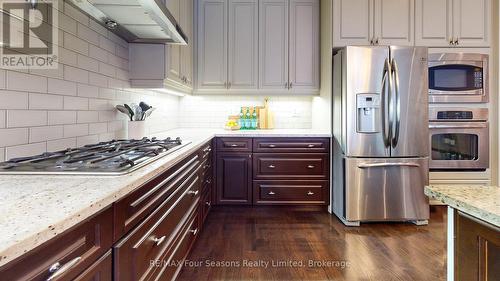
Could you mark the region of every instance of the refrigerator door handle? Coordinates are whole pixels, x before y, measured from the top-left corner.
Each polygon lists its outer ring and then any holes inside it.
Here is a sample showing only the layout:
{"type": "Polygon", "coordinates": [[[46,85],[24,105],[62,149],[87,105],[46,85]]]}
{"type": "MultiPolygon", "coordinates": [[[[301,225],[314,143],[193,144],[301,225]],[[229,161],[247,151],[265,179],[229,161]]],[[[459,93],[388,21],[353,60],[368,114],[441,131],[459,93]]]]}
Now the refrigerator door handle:
{"type": "Polygon", "coordinates": [[[406,163],[402,162],[404,163],[371,163],[373,164],[363,163],[359,164],[357,167],[361,169],[373,168],[386,167],[399,167],[403,166],[410,167],[420,167],[420,165],[416,163],[406,163]]]}
{"type": "Polygon", "coordinates": [[[393,149],[397,146],[399,139],[400,124],[401,114],[400,92],[399,89],[399,78],[398,67],[395,59],[392,59],[392,71],[394,87],[394,98],[395,106],[393,114],[394,114],[394,118],[392,119],[394,123],[394,127],[392,130],[393,134],[391,142],[393,149]]]}
{"type": "Polygon", "coordinates": [[[384,66],[382,82],[381,102],[382,110],[382,130],[384,143],[386,147],[390,147],[391,143],[392,127],[393,125],[391,115],[391,109],[392,105],[391,101],[392,83],[392,73],[391,66],[387,58],[384,63],[384,66]]]}

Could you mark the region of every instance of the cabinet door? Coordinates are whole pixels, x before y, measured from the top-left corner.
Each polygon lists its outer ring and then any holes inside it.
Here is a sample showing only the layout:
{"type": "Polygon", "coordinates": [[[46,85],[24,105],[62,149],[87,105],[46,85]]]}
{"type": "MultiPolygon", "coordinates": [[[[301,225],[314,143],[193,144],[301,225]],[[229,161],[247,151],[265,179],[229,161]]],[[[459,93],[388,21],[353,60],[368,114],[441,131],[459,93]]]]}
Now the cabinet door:
{"type": "Polygon", "coordinates": [[[373,0],[334,0],[333,7],[333,45],[336,47],[340,47],[348,45],[370,45],[370,42],[373,36],[373,0]]]}
{"type": "Polygon", "coordinates": [[[229,0],[229,9],[228,64],[228,89],[256,89],[258,86],[258,0],[229,0]]]}
{"type": "Polygon", "coordinates": [[[374,4],[374,42],[378,45],[399,45],[408,46],[413,45],[414,41],[414,0],[375,0],[374,4]]]}
{"type": "Polygon", "coordinates": [[[319,89],[320,66],[319,59],[320,48],[319,31],[319,0],[290,0],[289,29],[290,38],[289,43],[289,86],[292,91],[299,91],[307,89],[319,89]]]}
{"type": "Polygon", "coordinates": [[[260,85],[260,89],[270,89],[287,91],[286,86],[288,82],[288,4],[289,0],[260,0],[259,27],[260,61],[259,67],[260,85]]]}
{"type": "Polygon", "coordinates": [[[199,89],[226,89],[227,77],[227,0],[200,0],[199,4],[198,19],[198,72],[197,83],[199,89]]]}
{"type": "Polygon", "coordinates": [[[217,204],[252,204],[252,162],[251,153],[226,153],[217,155],[216,169],[217,179],[216,178],[217,186],[217,204]]]}
{"type": "MultiPolygon", "coordinates": [[[[184,48],[184,46],[174,45],[168,45],[168,65],[167,63],[168,70],[167,75],[167,79],[177,82],[182,83],[181,64],[181,48],[184,48]]],[[[178,22],[181,24],[181,28],[183,28],[182,24],[181,15],[181,0],[167,0],[166,2],[168,10],[169,10],[176,20],[178,22]]],[[[186,0],[182,0],[183,3],[186,0]]]]}
{"type": "Polygon", "coordinates": [[[188,37],[188,46],[181,46],[181,56],[180,69],[181,77],[184,77],[186,79],[185,84],[190,87],[192,87],[193,79],[193,48],[195,41],[193,37],[193,33],[194,5],[193,0],[182,0],[180,5],[181,17],[181,25],[182,29],[188,37]]]}
{"type": "Polygon", "coordinates": [[[452,4],[452,0],[416,0],[415,17],[416,26],[415,29],[415,44],[418,46],[427,46],[431,47],[450,46],[453,39],[452,4]]]}
{"type": "Polygon", "coordinates": [[[458,46],[463,47],[490,47],[490,27],[491,19],[490,15],[491,7],[491,0],[453,0],[453,24],[455,37],[458,42],[458,46]]]}

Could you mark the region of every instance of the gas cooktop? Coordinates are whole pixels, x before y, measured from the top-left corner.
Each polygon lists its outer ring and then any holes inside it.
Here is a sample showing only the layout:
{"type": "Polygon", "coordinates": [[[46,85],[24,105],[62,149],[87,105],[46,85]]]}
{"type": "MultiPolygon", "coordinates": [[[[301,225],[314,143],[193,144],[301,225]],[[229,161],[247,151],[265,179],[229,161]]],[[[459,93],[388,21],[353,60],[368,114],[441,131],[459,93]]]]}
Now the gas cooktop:
{"type": "Polygon", "coordinates": [[[100,175],[121,175],[129,173],[138,169],[189,144],[189,142],[184,144],[180,138],[170,139],[143,138],[139,140],[115,140],[87,145],[77,148],[70,148],[65,150],[54,152],[48,152],[38,155],[28,157],[14,158],[0,164],[0,174],[25,174],[80,175],[87,175],[91,174],[100,175]]]}

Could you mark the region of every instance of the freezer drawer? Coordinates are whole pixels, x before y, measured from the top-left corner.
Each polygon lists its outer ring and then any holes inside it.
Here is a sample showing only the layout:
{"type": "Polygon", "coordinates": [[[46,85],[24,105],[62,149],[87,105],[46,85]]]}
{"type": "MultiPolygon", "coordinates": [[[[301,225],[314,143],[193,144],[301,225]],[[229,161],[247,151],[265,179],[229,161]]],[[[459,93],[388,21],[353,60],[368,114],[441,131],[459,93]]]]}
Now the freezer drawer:
{"type": "Polygon", "coordinates": [[[387,159],[345,158],[345,195],[344,216],[347,221],[394,221],[425,220],[429,219],[429,208],[428,199],[424,194],[424,186],[428,184],[428,157],[424,158],[395,158],[387,159]]]}

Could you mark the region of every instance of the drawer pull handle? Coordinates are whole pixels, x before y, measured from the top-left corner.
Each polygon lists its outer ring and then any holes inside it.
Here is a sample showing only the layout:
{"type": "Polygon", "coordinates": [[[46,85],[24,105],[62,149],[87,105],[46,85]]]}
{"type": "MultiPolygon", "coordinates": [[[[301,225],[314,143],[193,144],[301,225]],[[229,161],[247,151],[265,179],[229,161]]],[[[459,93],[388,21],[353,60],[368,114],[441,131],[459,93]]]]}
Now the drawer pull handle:
{"type": "Polygon", "coordinates": [[[240,145],[236,144],[232,144],[229,146],[234,147],[238,147],[240,145]]]}
{"type": "Polygon", "coordinates": [[[277,168],[276,167],[276,166],[272,164],[267,167],[271,169],[277,168]]]}
{"type": "Polygon", "coordinates": [[[152,240],[156,245],[157,246],[161,245],[164,241],[166,238],[166,236],[163,236],[159,238],[154,237],[152,240]]]}
{"type": "Polygon", "coordinates": [[[212,150],[210,149],[212,148],[208,147],[204,149],[203,152],[209,152],[212,150]]]}
{"type": "Polygon", "coordinates": [[[206,169],[210,167],[210,165],[206,164],[208,165],[204,165],[204,169],[206,169]]]}
{"type": "Polygon", "coordinates": [[[275,195],[275,192],[271,191],[267,194],[270,195],[275,195]]]}
{"type": "Polygon", "coordinates": [[[313,165],[308,165],[307,167],[308,169],[312,169],[316,167],[313,165]]]}
{"type": "Polygon", "coordinates": [[[208,178],[205,182],[209,184],[211,183],[211,180],[209,179],[208,178]]]}
{"type": "Polygon", "coordinates": [[[308,148],[313,148],[316,146],[314,144],[310,144],[309,143],[308,148]]]}
{"type": "Polygon", "coordinates": [[[307,194],[309,196],[314,195],[314,192],[310,191],[308,191],[307,194]]]}
{"type": "Polygon", "coordinates": [[[199,190],[194,191],[190,190],[192,191],[188,191],[188,194],[191,194],[195,196],[198,195],[199,191],[199,190]]]}
{"type": "Polygon", "coordinates": [[[198,228],[197,228],[193,230],[190,230],[191,233],[195,236],[198,232],[198,228]]]}
{"type": "Polygon", "coordinates": [[[211,206],[211,202],[208,201],[204,203],[208,206],[211,206]]]}
{"type": "Polygon", "coordinates": [[[273,144],[271,144],[267,147],[271,148],[275,148],[277,146],[273,144]]]}
{"type": "Polygon", "coordinates": [[[76,265],[82,258],[80,257],[77,257],[63,265],[61,265],[58,261],[49,268],[49,272],[52,273],[46,280],[49,281],[57,279],[59,277],[76,265]]]}

